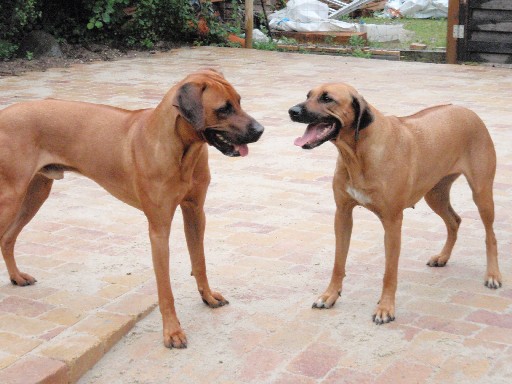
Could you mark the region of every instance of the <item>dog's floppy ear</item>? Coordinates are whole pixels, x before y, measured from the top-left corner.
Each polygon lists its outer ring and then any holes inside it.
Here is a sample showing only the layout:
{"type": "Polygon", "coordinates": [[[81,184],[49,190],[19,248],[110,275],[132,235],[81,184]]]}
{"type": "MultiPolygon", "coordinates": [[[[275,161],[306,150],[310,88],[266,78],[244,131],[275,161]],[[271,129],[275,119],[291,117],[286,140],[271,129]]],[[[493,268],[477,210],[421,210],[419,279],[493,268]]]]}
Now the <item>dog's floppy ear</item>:
{"type": "Polygon", "coordinates": [[[370,125],[373,121],[373,115],[367,103],[362,96],[356,96],[352,95],[352,107],[354,111],[354,118],[353,127],[355,131],[355,140],[357,141],[359,137],[359,131],[365,128],[370,125]]]}
{"type": "Polygon", "coordinates": [[[178,90],[174,104],[178,109],[182,117],[193,126],[195,130],[200,131],[204,128],[205,122],[204,108],[202,102],[202,94],[207,85],[190,82],[181,86],[178,90]]]}

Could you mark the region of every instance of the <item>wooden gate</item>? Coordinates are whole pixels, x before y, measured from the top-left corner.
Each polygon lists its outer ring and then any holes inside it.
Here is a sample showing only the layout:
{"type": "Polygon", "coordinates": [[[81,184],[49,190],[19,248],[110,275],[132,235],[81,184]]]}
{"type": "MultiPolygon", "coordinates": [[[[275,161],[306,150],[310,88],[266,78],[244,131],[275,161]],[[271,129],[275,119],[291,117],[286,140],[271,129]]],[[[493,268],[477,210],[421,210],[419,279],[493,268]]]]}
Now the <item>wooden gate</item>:
{"type": "Polygon", "coordinates": [[[487,62],[512,64],[512,0],[450,0],[448,18],[447,61],[452,63],[457,62],[487,62]]]}

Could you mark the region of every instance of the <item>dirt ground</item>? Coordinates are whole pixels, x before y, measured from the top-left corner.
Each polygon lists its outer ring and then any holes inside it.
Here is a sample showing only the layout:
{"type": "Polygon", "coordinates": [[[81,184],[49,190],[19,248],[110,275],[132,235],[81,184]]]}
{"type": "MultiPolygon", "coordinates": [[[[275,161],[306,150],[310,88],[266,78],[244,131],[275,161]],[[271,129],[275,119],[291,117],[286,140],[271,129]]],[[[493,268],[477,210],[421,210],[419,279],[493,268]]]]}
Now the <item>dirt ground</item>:
{"type": "Polygon", "coordinates": [[[112,61],[126,58],[145,57],[151,56],[157,52],[164,52],[176,47],[171,45],[162,43],[156,46],[154,50],[141,51],[135,50],[124,50],[113,48],[103,44],[76,45],[66,44],[61,44],[60,47],[63,53],[63,57],[46,57],[34,58],[30,60],[26,58],[20,58],[4,61],[0,61],[0,78],[6,76],[18,76],[26,72],[37,71],[45,71],[50,68],[65,68],[71,65],[89,63],[97,61],[112,61]]]}

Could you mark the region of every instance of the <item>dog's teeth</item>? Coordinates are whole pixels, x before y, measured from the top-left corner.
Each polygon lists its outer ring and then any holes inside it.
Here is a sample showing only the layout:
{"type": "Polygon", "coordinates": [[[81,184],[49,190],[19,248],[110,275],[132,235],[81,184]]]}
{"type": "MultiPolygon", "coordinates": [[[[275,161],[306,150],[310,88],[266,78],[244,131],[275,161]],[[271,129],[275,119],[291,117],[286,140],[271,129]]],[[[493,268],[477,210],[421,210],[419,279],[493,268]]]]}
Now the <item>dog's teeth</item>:
{"type": "Polygon", "coordinates": [[[222,134],[217,133],[216,135],[219,140],[227,144],[231,144],[230,143],[226,138],[221,135],[222,134]]]}

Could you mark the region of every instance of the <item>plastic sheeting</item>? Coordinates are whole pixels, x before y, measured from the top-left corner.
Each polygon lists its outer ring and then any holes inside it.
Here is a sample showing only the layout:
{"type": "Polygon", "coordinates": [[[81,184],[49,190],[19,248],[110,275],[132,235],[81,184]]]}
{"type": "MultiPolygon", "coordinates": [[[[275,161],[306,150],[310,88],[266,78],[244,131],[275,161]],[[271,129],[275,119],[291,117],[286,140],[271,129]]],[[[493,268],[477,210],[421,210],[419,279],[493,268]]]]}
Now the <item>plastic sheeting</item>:
{"type": "Polygon", "coordinates": [[[397,17],[426,18],[445,18],[448,14],[448,0],[388,0],[384,9],[384,16],[392,18],[397,17]]]}
{"type": "Polygon", "coordinates": [[[327,4],[314,0],[290,0],[287,4],[285,8],[273,13],[269,15],[269,27],[274,30],[307,32],[330,31],[334,32],[353,31],[357,30],[356,24],[336,20],[328,19],[329,10],[327,4]]]}

